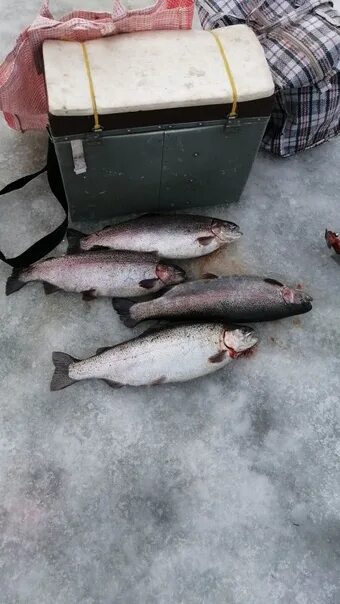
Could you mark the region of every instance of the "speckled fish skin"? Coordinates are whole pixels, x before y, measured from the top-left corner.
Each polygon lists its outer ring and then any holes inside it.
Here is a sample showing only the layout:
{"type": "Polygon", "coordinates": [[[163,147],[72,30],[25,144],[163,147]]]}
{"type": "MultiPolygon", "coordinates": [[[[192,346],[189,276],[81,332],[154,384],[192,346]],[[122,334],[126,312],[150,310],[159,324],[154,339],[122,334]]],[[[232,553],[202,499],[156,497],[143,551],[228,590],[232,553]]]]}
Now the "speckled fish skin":
{"type": "Polygon", "coordinates": [[[176,286],[158,298],[147,302],[132,304],[126,301],[113,300],[114,308],[118,311],[126,325],[132,326],[144,320],[158,318],[212,320],[221,320],[235,322],[252,322],[273,320],[308,312],[312,307],[312,298],[307,294],[299,290],[294,290],[274,280],[250,276],[231,276],[205,280],[200,280],[176,286]]]}
{"type": "Polygon", "coordinates": [[[74,249],[89,250],[95,247],[105,247],[113,249],[127,249],[142,252],[157,252],[160,256],[175,259],[181,259],[198,257],[209,254],[223,246],[240,238],[241,234],[238,226],[234,223],[210,217],[190,215],[155,215],[142,216],[127,222],[108,227],[93,234],[85,235],[70,229],[68,233],[70,244],[74,249]]]}
{"type": "Polygon", "coordinates": [[[157,256],[152,254],[138,254],[133,252],[117,251],[94,251],[75,255],[68,255],[56,258],[47,259],[36,263],[20,271],[15,270],[8,280],[6,290],[8,295],[21,288],[24,284],[34,281],[40,281],[68,292],[89,293],[91,297],[107,296],[112,297],[118,295],[136,297],[157,292],[164,287],[184,280],[185,274],[183,270],[170,263],[161,262],[157,256]]]}
{"type": "Polygon", "coordinates": [[[53,360],[56,370],[51,383],[51,390],[59,390],[68,386],[75,382],[95,378],[104,380],[114,387],[152,385],[171,382],[184,382],[211,373],[224,366],[232,359],[244,355],[257,344],[257,339],[254,330],[248,327],[227,327],[222,324],[200,323],[171,326],[160,330],[150,330],[141,336],[106,350],[87,360],[78,361],[62,353],[53,353],[53,360]]]}

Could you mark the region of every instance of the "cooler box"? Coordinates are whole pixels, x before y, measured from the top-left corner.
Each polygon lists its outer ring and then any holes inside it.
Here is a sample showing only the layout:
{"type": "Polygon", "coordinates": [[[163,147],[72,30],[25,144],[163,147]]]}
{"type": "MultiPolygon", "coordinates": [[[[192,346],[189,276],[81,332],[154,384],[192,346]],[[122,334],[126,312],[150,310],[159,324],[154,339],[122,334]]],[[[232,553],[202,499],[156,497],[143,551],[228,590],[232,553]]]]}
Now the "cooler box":
{"type": "Polygon", "coordinates": [[[274,85],[262,48],[252,30],[245,25],[237,25],[217,30],[218,39],[209,31],[163,31],[123,34],[84,43],[46,40],[43,49],[46,83],[48,96],[50,135],[55,146],[72,220],[102,220],[121,214],[185,209],[237,201],[244,187],[270,115],[273,102],[274,85]]]}

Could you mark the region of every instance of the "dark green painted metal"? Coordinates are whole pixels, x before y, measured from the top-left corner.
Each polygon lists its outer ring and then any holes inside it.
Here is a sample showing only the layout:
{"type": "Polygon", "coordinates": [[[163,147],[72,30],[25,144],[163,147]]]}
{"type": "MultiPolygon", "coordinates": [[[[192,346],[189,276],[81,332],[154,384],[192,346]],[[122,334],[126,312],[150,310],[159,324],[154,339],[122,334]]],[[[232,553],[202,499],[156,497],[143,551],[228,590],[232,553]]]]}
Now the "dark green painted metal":
{"type": "Polygon", "coordinates": [[[192,130],[183,130],[176,132],[166,132],[163,158],[161,209],[169,207],[176,209],[185,206],[189,207],[221,204],[238,201],[248,178],[253,163],[268,120],[258,119],[253,121],[233,120],[227,126],[223,124],[192,130]]]}
{"type": "Polygon", "coordinates": [[[86,173],[79,175],[75,174],[70,142],[56,142],[56,149],[70,210],[70,214],[73,221],[95,221],[109,219],[116,215],[159,210],[159,194],[163,140],[163,133],[151,133],[129,134],[102,137],[97,140],[83,139],[84,153],[87,166],[86,173]]]}
{"type": "Polygon", "coordinates": [[[206,206],[233,202],[239,199],[248,177],[268,120],[262,117],[232,120],[227,122],[202,123],[189,127],[181,125],[154,129],[117,132],[106,132],[96,136],[90,135],[78,136],[83,142],[87,173],[79,175],[74,174],[74,165],[69,137],[54,140],[73,221],[98,221],[111,218],[115,215],[206,206]]]}

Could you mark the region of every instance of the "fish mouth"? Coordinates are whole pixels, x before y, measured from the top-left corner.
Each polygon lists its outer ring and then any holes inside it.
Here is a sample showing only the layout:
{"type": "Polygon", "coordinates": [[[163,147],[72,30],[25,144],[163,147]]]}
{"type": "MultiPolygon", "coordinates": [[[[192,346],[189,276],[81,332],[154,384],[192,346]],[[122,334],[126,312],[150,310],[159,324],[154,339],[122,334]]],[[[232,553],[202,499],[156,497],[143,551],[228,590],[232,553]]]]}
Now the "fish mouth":
{"type": "Polygon", "coordinates": [[[226,325],[224,335],[224,345],[228,354],[232,358],[238,358],[242,356],[248,356],[258,343],[258,338],[254,329],[247,326],[239,326],[231,328],[226,325]]]}
{"type": "Polygon", "coordinates": [[[313,297],[310,295],[306,293],[302,294],[302,301],[309,303],[313,302],[313,297]]]}
{"type": "Polygon", "coordinates": [[[296,307],[300,308],[302,312],[308,312],[313,309],[312,305],[313,299],[309,294],[300,292],[295,292],[294,305],[296,307]]]}
{"type": "Polygon", "coordinates": [[[297,305],[310,309],[312,308],[313,297],[307,293],[300,290],[295,290],[286,286],[284,286],[281,291],[282,298],[286,304],[291,305],[297,305]]]}
{"type": "Polygon", "coordinates": [[[237,224],[232,222],[215,219],[211,224],[211,231],[215,237],[224,243],[228,243],[229,241],[233,241],[240,238],[243,234],[237,224]]]}
{"type": "Polygon", "coordinates": [[[157,277],[164,285],[168,285],[173,284],[173,285],[181,283],[186,281],[187,276],[185,270],[177,265],[167,265],[159,263],[156,268],[156,273],[157,277]]]}
{"type": "Polygon", "coordinates": [[[302,302],[302,308],[307,312],[313,309],[312,303],[313,299],[311,297],[308,301],[307,299],[302,302]]]}

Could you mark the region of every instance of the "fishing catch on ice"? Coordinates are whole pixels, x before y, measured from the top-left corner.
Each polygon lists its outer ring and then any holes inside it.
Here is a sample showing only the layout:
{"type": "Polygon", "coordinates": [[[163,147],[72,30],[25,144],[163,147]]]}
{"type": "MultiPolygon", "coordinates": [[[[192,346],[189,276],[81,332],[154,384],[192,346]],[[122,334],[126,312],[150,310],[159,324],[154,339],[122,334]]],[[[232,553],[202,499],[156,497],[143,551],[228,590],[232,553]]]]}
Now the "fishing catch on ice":
{"type": "Polygon", "coordinates": [[[87,235],[70,228],[67,233],[69,245],[69,251],[73,252],[86,251],[98,248],[106,248],[118,250],[130,250],[138,252],[155,252],[160,256],[175,259],[195,258],[209,254],[240,238],[242,234],[239,228],[235,223],[211,217],[182,214],[150,214],[141,216],[132,220],[111,226],[87,235]]]}
{"type": "Polygon", "coordinates": [[[120,316],[125,325],[132,327],[145,320],[165,318],[175,320],[219,320],[235,322],[249,322],[268,321],[305,313],[312,309],[312,297],[303,291],[291,288],[273,279],[251,276],[232,276],[204,279],[185,283],[175,286],[158,298],[142,302],[134,302],[124,299],[113,299],[113,306],[120,316]]]}
{"type": "Polygon", "coordinates": [[[111,297],[120,296],[140,297],[150,293],[155,293],[165,287],[183,282],[186,277],[185,272],[179,267],[173,264],[159,259],[157,255],[149,253],[140,254],[135,252],[98,250],[74,255],[69,255],[43,260],[25,268],[15,269],[7,281],[6,294],[9,295],[19,290],[27,284],[33,282],[42,282],[47,294],[60,290],[82,293],[84,299],[92,299],[103,296],[111,297]]]}
{"type": "Polygon", "coordinates": [[[53,361],[56,369],[51,382],[51,391],[60,390],[82,380],[95,379],[103,380],[112,387],[156,385],[173,382],[184,382],[214,372],[232,360],[248,354],[257,343],[257,336],[251,327],[230,327],[217,323],[196,323],[172,326],[161,329],[151,329],[136,338],[109,348],[99,349],[96,355],[84,360],[79,360],[61,352],[53,352],[53,361]]]}

